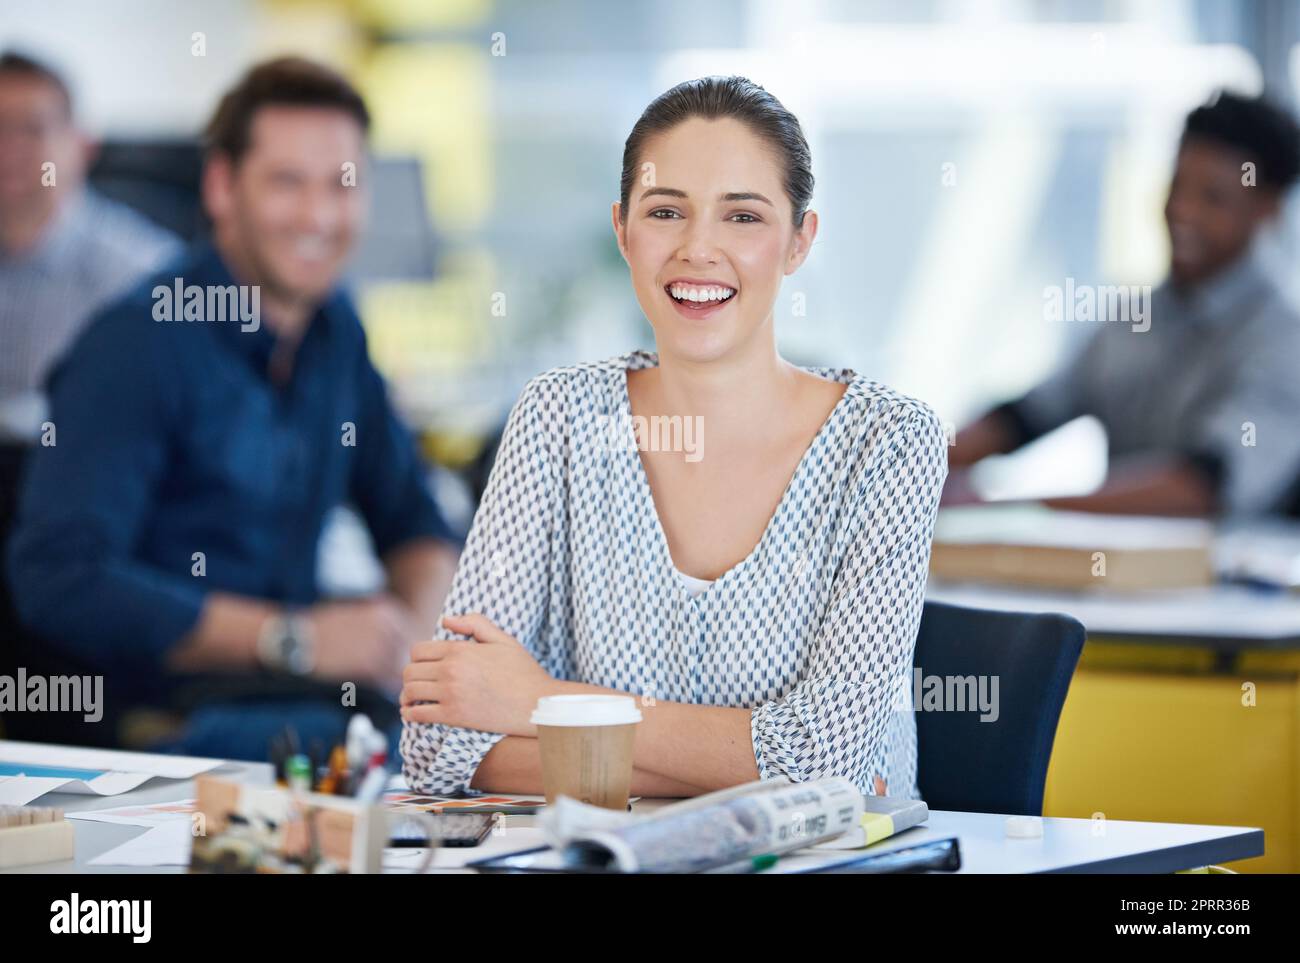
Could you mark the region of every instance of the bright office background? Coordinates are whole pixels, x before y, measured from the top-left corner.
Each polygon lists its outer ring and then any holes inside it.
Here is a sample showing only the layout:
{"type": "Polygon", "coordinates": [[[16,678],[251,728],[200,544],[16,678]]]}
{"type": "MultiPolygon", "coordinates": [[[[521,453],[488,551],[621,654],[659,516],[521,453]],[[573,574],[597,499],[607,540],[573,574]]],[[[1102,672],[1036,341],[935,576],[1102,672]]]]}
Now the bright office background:
{"type": "MultiPolygon", "coordinates": [[[[470,459],[530,375],[556,364],[600,358],[652,343],[611,237],[608,206],[617,193],[622,142],[651,98],[681,79],[737,71],[765,85],[802,119],[812,144],[822,231],[808,266],[788,282],[776,309],[782,348],[798,362],[849,366],[924,399],[952,424],[1035,383],[1088,334],[1085,325],[1043,321],[1043,288],[1066,283],[1156,283],[1168,256],[1161,212],[1181,119],[1219,85],[1293,100],[1300,5],[1289,0],[799,0],[337,0],[5,0],[0,41],[52,58],[73,79],[83,120],[99,135],[116,138],[194,135],[222,90],[257,58],[293,51],[337,64],[359,83],[374,112],[376,152],[418,158],[437,254],[435,271],[425,278],[359,278],[358,290],[374,356],[434,454],[450,465],[470,459]],[[795,292],[804,296],[807,316],[792,316],[795,292]],[[204,34],[205,56],[191,54],[194,33],[204,34]],[[496,293],[505,294],[505,316],[492,312],[496,293]]],[[[1100,427],[1078,424],[991,473],[993,487],[1091,486],[1105,470],[1100,427]]],[[[1276,256],[1293,261],[1290,229],[1276,237],[1276,256]]]]}

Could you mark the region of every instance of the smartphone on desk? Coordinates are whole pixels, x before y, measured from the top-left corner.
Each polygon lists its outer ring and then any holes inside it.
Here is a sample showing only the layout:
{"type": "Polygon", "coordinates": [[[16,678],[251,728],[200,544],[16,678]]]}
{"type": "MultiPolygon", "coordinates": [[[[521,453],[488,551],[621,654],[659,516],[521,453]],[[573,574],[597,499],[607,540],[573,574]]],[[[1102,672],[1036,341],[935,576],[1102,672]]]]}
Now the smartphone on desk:
{"type": "MultiPolygon", "coordinates": [[[[438,847],[475,847],[483,841],[492,829],[494,814],[462,813],[427,813],[422,815],[433,822],[435,830],[433,840],[438,847]]],[[[395,822],[390,832],[388,847],[409,848],[422,848],[430,845],[429,831],[425,821],[409,818],[395,822]]]]}

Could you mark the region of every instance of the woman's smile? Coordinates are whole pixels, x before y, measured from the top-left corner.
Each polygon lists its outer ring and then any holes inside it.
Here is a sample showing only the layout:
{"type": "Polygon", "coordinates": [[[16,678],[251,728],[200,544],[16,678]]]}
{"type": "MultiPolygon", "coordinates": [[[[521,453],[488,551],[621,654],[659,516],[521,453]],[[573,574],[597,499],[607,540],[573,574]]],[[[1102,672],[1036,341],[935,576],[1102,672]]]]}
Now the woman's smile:
{"type": "Polygon", "coordinates": [[[663,290],[676,311],[684,317],[695,319],[704,319],[718,313],[735,301],[739,293],[737,288],[720,281],[679,278],[671,281],[663,286],[663,290]]]}

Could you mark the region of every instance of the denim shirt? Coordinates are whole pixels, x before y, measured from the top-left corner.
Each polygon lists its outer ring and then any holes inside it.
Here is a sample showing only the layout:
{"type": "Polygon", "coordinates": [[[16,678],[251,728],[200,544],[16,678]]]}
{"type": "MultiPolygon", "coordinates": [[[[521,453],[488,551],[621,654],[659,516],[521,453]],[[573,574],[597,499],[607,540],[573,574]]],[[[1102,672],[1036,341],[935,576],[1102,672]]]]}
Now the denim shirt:
{"type": "Polygon", "coordinates": [[[267,372],[277,341],[268,325],[215,316],[184,320],[179,304],[166,321],[154,291],[192,285],[222,287],[236,283],[214,248],[203,244],[100,314],[48,378],[53,434],[33,450],[8,555],[8,574],[21,617],[36,634],[94,665],[159,669],[164,653],[195,626],[208,592],[218,590],[296,606],[317,601],[317,546],[327,512],[348,500],[359,508],[381,556],[406,541],[424,536],[454,538],[426,486],[425,470],[367,354],[364,331],[347,295],[336,290],[316,310],[295,352],[291,375],[280,385],[267,372]]]}

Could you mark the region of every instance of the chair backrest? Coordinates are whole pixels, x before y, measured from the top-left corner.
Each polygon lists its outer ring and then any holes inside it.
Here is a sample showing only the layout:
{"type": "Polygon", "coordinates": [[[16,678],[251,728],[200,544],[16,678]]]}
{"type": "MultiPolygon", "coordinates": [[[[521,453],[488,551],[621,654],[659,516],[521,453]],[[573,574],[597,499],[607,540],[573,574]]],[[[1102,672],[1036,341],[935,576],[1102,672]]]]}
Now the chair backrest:
{"type": "MultiPolygon", "coordinates": [[[[208,236],[211,228],[201,203],[202,147],[196,140],[109,141],[102,144],[88,178],[94,188],[102,194],[127,205],[190,243],[208,236]]],[[[430,223],[425,196],[425,179],[417,158],[387,155],[370,159],[371,215],[347,270],[350,278],[368,280],[426,280],[434,278],[438,253],[436,233],[430,223]]]]}
{"type": "Polygon", "coordinates": [[[1065,615],[1016,613],[971,609],[935,602],[925,603],[914,659],[920,698],[917,704],[918,782],[922,797],[932,809],[1040,816],[1051,750],[1062,706],[1085,639],[1084,626],[1065,615]],[[972,692],[971,677],[992,706],[985,713],[967,697],[965,707],[951,704],[947,693],[972,692]],[[942,692],[937,711],[925,709],[926,693],[942,692]]]}
{"type": "Polygon", "coordinates": [[[88,176],[91,185],[100,193],[127,206],[174,233],[187,243],[206,237],[210,229],[200,199],[200,186],[202,170],[202,149],[197,141],[179,139],[152,141],[106,141],[101,145],[88,176]]]}

